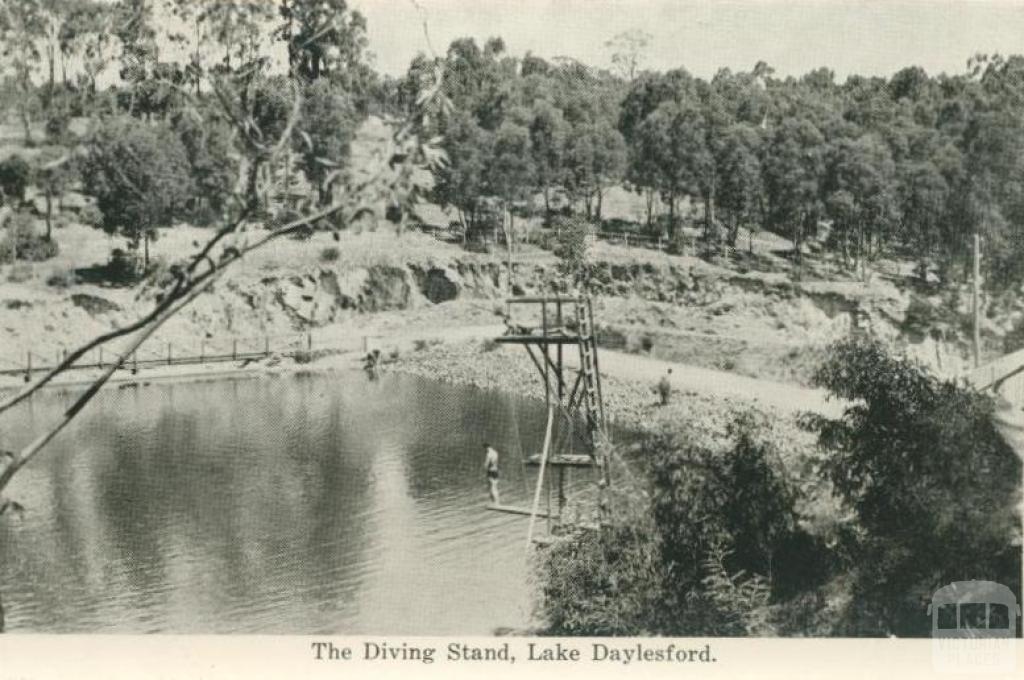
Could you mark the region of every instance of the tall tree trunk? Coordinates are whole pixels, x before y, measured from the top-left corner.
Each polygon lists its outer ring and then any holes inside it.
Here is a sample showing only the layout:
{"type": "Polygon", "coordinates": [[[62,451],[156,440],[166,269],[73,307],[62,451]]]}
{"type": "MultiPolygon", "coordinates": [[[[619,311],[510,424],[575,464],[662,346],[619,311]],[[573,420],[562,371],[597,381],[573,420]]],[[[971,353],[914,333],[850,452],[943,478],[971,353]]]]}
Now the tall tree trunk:
{"type": "Polygon", "coordinates": [[[602,223],[603,190],[599,188],[596,194],[596,220],[599,227],[602,223]]]}
{"type": "Polygon", "coordinates": [[[144,268],[148,270],[150,260],[149,257],[149,246],[150,236],[148,230],[143,233],[144,251],[144,268]]]}
{"type": "Polygon", "coordinates": [[[55,50],[51,42],[47,47],[48,75],[49,85],[46,100],[46,105],[47,113],[49,115],[53,100],[55,85],[55,58],[56,60],[55,50]]]}
{"type": "Polygon", "coordinates": [[[511,298],[513,293],[515,273],[514,272],[513,260],[514,256],[513,250],[514,246],[513,240],[514,228],[514,218],[511,210],[511,206],[507,205],[506,209],[508,214],[509,226],[506,236],[506,241],[508,256],[508,293],[511,298]]]}
{"type": "Polygon", "coordinates": [[[842,244],[842,255],[844,268],[849,268],[849,233],[848,229],[843,229],[842,244]]]}
{"type": "Polygon", "coordinates": [[[860,265],[862,281],[864,274],[864,262],[865,258],[864,247],[864,234],[862,226],[858,223],[857,228],[856,261],[860,265]]]}
{"type": "Polygon", "coordinates": [[[669,205],[669,214],[668,237],[671,242],[675,239],[676,228],[675,209],[675,196],[670,194],[668,203],[669,205]]]}
{"type": "Polygon", "coordinates": [[[45,193],[46,211],[45,215],[46,231],[46,240],[50,241],[52,237],[52,195],[48,182],[47,184],[45,193]]]}
{"type": "Polygon", "coordinates": [[[804,226],[806,215],[801,214],[797,222],[794,241],[795,255],[795,259],[798,269],[798,276],[802,262],[802,246],[804,226]]]}
{"type": "Polygon", "coordinates": [[[654,189],[648,188],[644,190],[646,202],[646,224],[648,232],[653,231],[653,216],[654,194],[654,189]]]}
{"type": "Polygon", "coordinates": [[[284,150],[284,176],[283,181],[285,205],[290,209],[292,207],[292,195],[291,191],[292,187],[291,174],[291,150],[284,150]]]}
{"type": "Polygon", "coordinates": [[[705,221],[705,238],[710,248],[710,239],[716,236],[715,195],[715,183],[713,177],[711,183],[705,197],[704,213],[705,221]]]}
{"type": "Polygon", "coordinates": [[[26,145],[30,145],[32,143],[31,122],[27,102],[20,107],[20,115],[23,127],[24,134],[24,138],[26,145]]]}

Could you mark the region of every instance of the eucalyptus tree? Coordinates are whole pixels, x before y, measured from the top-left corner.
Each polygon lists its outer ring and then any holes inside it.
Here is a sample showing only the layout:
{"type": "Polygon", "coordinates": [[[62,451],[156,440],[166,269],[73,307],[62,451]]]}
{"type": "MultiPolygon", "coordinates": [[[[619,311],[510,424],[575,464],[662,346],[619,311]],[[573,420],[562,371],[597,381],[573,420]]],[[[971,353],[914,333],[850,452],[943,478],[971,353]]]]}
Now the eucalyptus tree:
{"type": "Polygon", "coordinates": [[[319,79],[305,86],[301,121],[298,125],[298,137],[297,146],[299,150],[300,166],[309,182],[316,187],[321,206],[329,204],[341,170],[346,164],[359,119],[351,97],[340,88],[326,79],[319,79]]]}
{"type": "Polygon", "coordinates": [[[567,139],[565,157],[565,180],[567,190],[570,196],[584,203],[587,219],[600,223],[602,219],[603,196],[608,187],[619,182],[624,174],[627,162],[627,150],[623,138],[609,120],[581,123],[571,127],[567,139]]]}
{"type": "Polygon", "coordinates": [[[764,140],[760,128],[744,123],[734,123],[725,130],[717,154],[719,181],[717,200],[725,216],[727,245],[735,248],[740,227],[746,227],[750,236],[748,247],[752,250],[753,234],[760,229],[764,217],[765,199],[761,157],[764,140]]]}
{"type": "Polygon", "coordinates": [[[528,128],[512,120],[505,120],[493,135],[493,150],[486,162],[486,180],[488,187],[488,193],[499,198],[504,209],[504,217],[501,221],[507,253],[510,294],[515,282],[514,258],[516,238],[515,221],[516,203],[528,199],[534,184],[535,171],[532,159],[530,132],[528,128]]]}
{"type": "MultiPolygon", "coordinates": [[[[695,82],[691,75],[682,68],[661,74],[643,72],[630,85],[621,102],[619,109],[618,128],[627,144],[628,156],[625,180],[632,188],[645,196],[647,229],[653,229],[654,198],[660,193],[664,199],[666,194],[660,168],[665,164],[659,161],[657,138],[662,135],[658,130],[664,121],[644,122],[665,102],[677,102],[694,97],[695,82]]],[[[670,230],[675,228],[675,202],[669,202],[670,230]]]]}
{"type": "Polygon", "coordinates": [[[833,237],[839,240],[844,259],[851,257],[862,266],[862,273],[866,272],[866,262],[878,253],[885,241],[893,235],[898,219],[897,195],[895,190],[896,168],[887,145],[876,134],[866,134],[854,139],[841,139],[829,153],[827,175],[823,188],[825,212],[833,220],[833,237]]]}
{"type": "Polygon", "coordinates": [[[545,221],[549,221],[551,213],[551,192],[557,187],[563,185],[566,175],[566,160],[567,146],[570,127],[565,120],[562,112],[549,101],[541,99],[535,101],[531,111],[529,124],[530,148],[533,165],[535,186],[542,194],[545,211],[545,221]]]}
{"type": "Polygon", "coordinates": [[[63,64],[74,61],[80,63],[81,71],[77,78],[82,102],[90,101],[96,94],[98,76],[117,56],[117,46],[113,33],[114,23],[117,17],[116,13],[109,4],[95,0],[79,0],[72,5],[66,20],[62,23],[59,38],[63,64]]]}
{"type": "Polygon", "coordinates": [[[125,237],[133,250],[143,249],[144,267],[149,265],[149,244],[158,234],[158,228],[167,226],[184,216],[184,209],[193,189],[187,151],[175,131],[167,123],[149,124],[130,117],[108,119],[93,133],[82,161],[86,192],[95,197],[102,216],[101,226],[105,231],[125,237]]]}
{"type": "Polygon", "coordinates": [[[714,172],[714,157],[707,145],[707,139],[705,131],[706,121],[699,105],[693,102],[683,102],[667,101],[645,118],[634,134],[637,141],[636,155],[647,157],[644,168],[651,171],[650,179],[669,209],[669,238],[674,238],[677,225],[677,206],[679,199],[685,196],[694,197],[703,195],[708,187],[708,179],[714,172]]]}
{"type": "Polygon", "coordinates": [[[33,83],[33,73],[41,57],[39,46],[46,27],[43,3],[39,0],[27,0],[23,2],[0,2],[0,55],[4,71],[10,79],[7,94],[14,97],[14,105],[23,128],[25,143],[32,143],[32,118],[39,105],[37,91],[33,83]]]}
{"type": "Polygon", "coordinates": [[[455,110],[446,120],[441,145],[446,155],[446,163],[435,171],[435,182],[432,192],[435,201],[443,207],[451,206],[457,208],[465,240],[475,236],[480,223],[482,198],[486,193],[486,171],[494,144],[493,133],[482,128],[467,110],[455,110]]]}
{"type": "Polygon", "coordinates": [[[820,130],[809,120],[801,118],[787,118],[777,125],[770,136],[764,153],[764,183],[768,198],[767,223],[774,232],[789,236],[793,241],[798,264],[802,261],[802,247],[807,236],[815,234],[822,214],[821,183],[825,169],[825,139],[820,130]]]}
{"type": "Polygon", "coordinates": [[[282,22],[277,31],[278,37],[285,42],[288,54],[289,70],[295,76],[311,80],[356,67],[364,58],[368,44],[366,19],[359,11],[351,9],[347,0],[279,0],[279,11],[282,22]]]}
{"type": "Polygon", "coordinates": [[[611,62],[618,75],[627,81],[632,81],[640,71],[648,48],[652,39],[651,35],[644,31],[634,29],[621,32],[605,43],[605,47],[611,51],[611,62]]]}

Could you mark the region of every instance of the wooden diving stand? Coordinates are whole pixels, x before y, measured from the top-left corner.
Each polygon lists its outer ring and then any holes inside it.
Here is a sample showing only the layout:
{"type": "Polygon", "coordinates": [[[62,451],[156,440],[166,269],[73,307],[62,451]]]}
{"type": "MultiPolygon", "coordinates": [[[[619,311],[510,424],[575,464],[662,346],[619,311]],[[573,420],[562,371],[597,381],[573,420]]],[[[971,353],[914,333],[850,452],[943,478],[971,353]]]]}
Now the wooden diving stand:
{"type": "MultiPolygon", "coordinates": [[[[506,334],[495,339],[498,344],[523,345],[537,369],[543,385],[546,407],[555,409],[571,427],[581,419],[584,424],[585,445],[595,451],[605,424],[592,301],[582,296],[557,296],[515,297],[507,299],[506,334]],[[513,322],[512,309],[533,306],[535,314],[526,324],[513,322]],[[574,375],[566,367],[564,353],[566,347],[575,348],[579,356],[579,363],[574,375]]],[[[558,508],[552,519],[560,522],[566,502],[565,491],[566,475],[571,468],[600,467],[606,484],[610,482],[607,463],[596,454],[555,454],[548,457],[546,464],[557,470],[558,508]]],[[[522,508],[488,505],[489,510],[530,515],[530,511],[522,512],[522,508]]],[[[541,466],[541,454],[526,459],[526,465],[541,466]]]]}

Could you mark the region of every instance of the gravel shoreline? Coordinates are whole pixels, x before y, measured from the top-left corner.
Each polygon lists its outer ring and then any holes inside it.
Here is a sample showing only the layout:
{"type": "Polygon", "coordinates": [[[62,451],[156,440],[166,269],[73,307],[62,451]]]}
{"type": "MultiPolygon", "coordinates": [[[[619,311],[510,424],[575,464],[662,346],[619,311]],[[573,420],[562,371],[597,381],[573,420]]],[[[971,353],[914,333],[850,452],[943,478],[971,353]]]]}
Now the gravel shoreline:
{"type": "MultiPolygon", "coordinates": [[[[772,430],[785,431],[789,437],[797,430],[793,415],[779,413],[768,406],[739,398],[701,394],[686,390],[677,390],[667,406],[660,406],[652,384],[602,375],[606,415],[612,427],[641,432],[667,426],[684,426],[716,436],[723,434],[728,423],[740,412],[755,410],[766,416],[774,426],[772,430]]],[[[403,353],[389,369],[454,384],[496,390],[543,401],[543,384],[526,352],[517,347],[495,345],[486,341],[462,341],[428,345],[412,352],[403,353]]],[[[806,433],[799,431],[799,436],[806,437],[806,433]]]]}

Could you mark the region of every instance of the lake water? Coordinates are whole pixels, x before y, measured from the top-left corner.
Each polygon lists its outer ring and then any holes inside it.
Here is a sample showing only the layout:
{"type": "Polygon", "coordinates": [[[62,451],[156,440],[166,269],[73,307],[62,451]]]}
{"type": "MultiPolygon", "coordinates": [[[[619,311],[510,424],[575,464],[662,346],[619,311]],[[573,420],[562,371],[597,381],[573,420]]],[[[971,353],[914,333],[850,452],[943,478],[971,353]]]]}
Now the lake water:
{"type": "MultiPolygon", "coordinates": [[[[539,404],[484,391],[391,374],[371,382],[361,371],[336,374],[152,385],[107,390],[12,483],[6,494],[26,507],[24,518],[0,518],[0,582],[9,632],[451,634],[490,634],[502,627],[521,628],[531,623],[532,575],[525,547],[528,518],[485,511],[486,485],[482,472],[482,441],[491,441],[504,453],[502,502],[528,506],[534,477],[520,465],[520,449],[540,449],[546,412],[539,404]]],[[[49,391],[5,421],[0,446],[23,445],[55,418],[72,395],[49,391]]]]}

